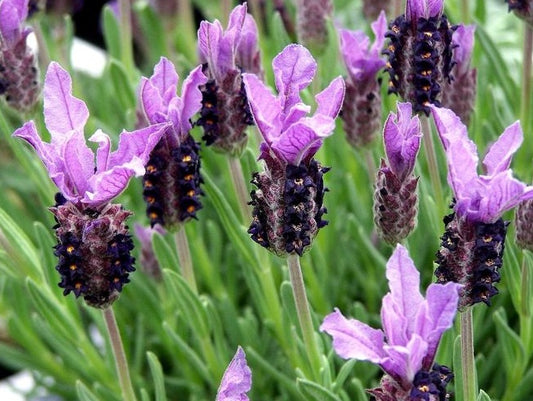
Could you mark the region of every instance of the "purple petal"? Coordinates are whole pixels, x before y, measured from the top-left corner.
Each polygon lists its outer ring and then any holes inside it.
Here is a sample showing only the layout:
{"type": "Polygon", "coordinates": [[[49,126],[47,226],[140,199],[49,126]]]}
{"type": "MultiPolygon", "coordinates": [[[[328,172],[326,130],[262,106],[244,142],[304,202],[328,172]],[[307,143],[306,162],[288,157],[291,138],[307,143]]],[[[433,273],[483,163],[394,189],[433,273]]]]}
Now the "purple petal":
{"type": "Polygon", "coordinates": [[[281,125],[280,118],[281,108],[279,101],[256,75],[244,73],[243,80],[245,86],[246,94],[250,107],[250,109],[256,124],[265,141],[270,145],[274,139],[280,135],[281,131],[281,125]]]}
{"type": "Polygon", "coordinates": [[[241,347],[239,346],[235,355],[225,371],[216,397],[216,401],[248,401],[249,399],[246,393],[250,391],[252,382],[250,369],[245,358],[245,354],[241,347]]]}
{"type": "Polygon", "coordinates": [[[272,63],[275,79],[277,89],[281,96],[281,103],[285,114],[295,104],[300,102],[300,91],[309,86],[316,72],[317,66],[316,62],[306,48],[297,44],[293,44],[285,47],[282,52],[275,57],[272,63]]]}
{"type": "Polygon", "coordinates": [[[431,368],[436,351],[442,335],[447,330],[452,327],[457,310],[459,298],[459,291],[463,286],[459,284],[450,282],[443,285],[434,283],[429,286],[426,293],[426,299],[424,308],[421,308],[416,320],[416,332],[427,341],[428,345],[427,354],[425,358],[424,368],[431,368]]]}
{"type": "Polygon", "coordinates": [[[218,75],[218,58],[219,50],[221,47],[221,39],[223,35],[223,29],[219,21],[217,19],[212,23],[205,21],[201,21],[198,33],[198,44],[199,58],[201,63],[207,63],[213,77],[215,79],[218,75]]]}
{"type": "Polygon", "coordinates": [[[315,96],[316,101],[318,106],[317,107],[316,114],[322,114],[334,119],[337,117],[344,99],[345,85],[343,78],[339,76],[332,81],[325,89],[315,96]]]}
{"type": "Polygon", "coordinates": [[[154,72],[149,80],[159,93],[162,99],[164,104],[168,105],[172,98],[176,96],[177,89],[179,78],[174,65],[171,61],[164,57],[161,57],[160,61],[154,68],[154,72]]]}
{"type": "Polygon", "coordinates": [[[422,136],[420,122],[417,116],[412,117],[412,107],[410,103],[398,103],[397,108],[398,114],[390,113],[384,125],[384,146],[391,170],[401,180],[405,179],[414,169],[416,159],[420,146],[420,140],[422,136]]]}
{"type": "Polygon", "coordinates": [[[468,196],[466,194],[471,192],[473,182],[477,181],[477,170],[478,158],[476,145],[469,139],[466,127],[454,113],[448,109],[431,106],[432,113],[439,136],[446,152],[448,167],[448,179],[449,183],[452,188],[457,199],[468,196]]]}
{"type": "Polygon", "coordinates": [[[320,146],[323,138],[331,134],[335,126],[334,120],[321,114],[317,114],[312,118],[301,119],[298,123],[293,124],[286,130],[282,134],[279,138],[272,143],[272,148],[287,162],[298,166],[302,160],[306,160],[314,155],[320,146]]]}
{"type": "Polygon", "coordinates": [[[21,32],[21,26],[27,17],[28,5],[28,0],[4,0],[0,2],[0,35],[2,40],[9,44],[13,43],[18,39],[21,32]]]}
{"type": "Polygon", "coordinates": [[[257,74],[261,74],[261,69],[258,48],[258,33],[257,26],[254,19],[250,14],[246,14],[240,35],[240,39],[236,51],[236,64],[246,72],[251,72],[257,74]]]}
{"type": "Polygon", "coordinates": [[[398,341],[400,345],[405,345],[405,339],[410,338],[413,331],[411,327],[414,325],[414,318],[424,300],[419,290],[420,282],[420,275],[413,262],[409,256],[407,251],[403,246],[398,244],[395,250],[389,259],[386,266],[386,276],[389,282],[390,294],[389,301],[383,303],[381,313],[382,321],[384,325],[384,331],[391,345],[396,343],[392,341],[398,341]],[[390,324],[398,321],[403,318],[406,325],[402,325],[390,324]]]}
{"type": "Polygon", "coordinates": [[[381,54],[385,40],[385,34],[388,29],[388,24],[386,16],[385,11],[382,10],[379,15],[377,19],[371,25],[372,30],[375,36],[375,40],[370,50],[371,54],[377,55],[381,54]]]}
{"type": "Polygon", "coordinates": [[[78,132],[74,132],[65,143],[61,149],[64,162],[65,183],[68,188],[63,194],[68,200],[74,200],[71,198],[79,199],[83,197],[85,192],[89,190],[89,179],[94,175],[95,166],[94,153],[87,146],[83,133],[78,132]]]}
{"type": "Polygon", "coordinates": [[[44,85],[44,109],[45,123],[52,136],[52,143],[59,143],[63,141],[61,138],[70,131],[74,131],[82,133],[89,116],[88,109],[83,101],[72,96],[72,82],[69,74],[57,62],[52,62],[49,66],[46,75],[44,85]]]}
{"type": "Polygon", "coordinates": [[[164,122],[167,118],[168,112],[168,104],[164,104],[161,94],[151,81],[143,77],[141,80],[140,89],[139,91],[142,108],[147,121],[152,124],[164,122]]]}
{"type": "Polygon", "coordinates": [[[522,143],[523,139],[523,133],[519,122],[517,121],[505,129],[503,133],[493,145],[489,149],[483,161],[483,165],[487,175],[495,175],[508,169],[510,165],[512,157],[522,143]]]}
{"type": "Polygon", "coordinates": [[[335,311],[325,317],[320,329],[333,337],[333,346],[337,354],[341,357],[347,359],[351,358],[359,360],[365,360],[379,364],[387,356],[383,350],[384,344],[384,336],[381,330],[374,329],[367,325],[359,321],[353,319],[347,320],[337,308],[335,311]]]}
{"type": "Polygon", "coordinates": [[[467,26],[460,24],[452,35],[452,42],[455,47],[453,51],[454,56],[454,60],[457,64],[456,70],[458,74],[462,75],[466,73],[469,68],[474,42],[475,25],[469,25],[467,26]]]}
{"type": "Polygon", "coordinates": [[[384,349],[387,354],[387,358],[385,358],[381,365],[386,372],[405,386],[411,386],[415,375],[422,367],[423,360],[427,352],[427,344],[425,340],[418,335],[413,335],[405,346],[393,346],[385,345],[384,349]]]}
{"type": "Polygon", "coordinates": [[[207,81],[207,78],[202,71],[202,66],[198,66],[190,72],[186,79],[184,80],[181,92],[182,96],[182,106],[180,114],[181,116],[180,128],[182,133],[189,132],[192,127],[190,123],[191,118],[198,112],[199,112],[202,106],[201,99],[202,101],[202,94],[198,86],[204,85],[207,81]]]}
{"type": "Polygon", "coordinates": [[[407,0],[406,5],[406,16],[408,21],[415,22],[420,18],[426,18],[433,17],[437,16],[441,14],[443,9],[443,0],[407,0]]]}

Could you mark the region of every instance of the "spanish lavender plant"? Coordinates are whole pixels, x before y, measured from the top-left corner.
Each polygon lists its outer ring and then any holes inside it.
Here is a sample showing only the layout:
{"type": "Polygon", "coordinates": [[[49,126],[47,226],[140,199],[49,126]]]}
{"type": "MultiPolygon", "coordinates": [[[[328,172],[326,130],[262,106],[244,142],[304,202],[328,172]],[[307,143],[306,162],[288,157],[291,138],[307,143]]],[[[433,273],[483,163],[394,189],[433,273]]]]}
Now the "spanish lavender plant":
{"type": "Polygon", "coordinates": [[[389,284],[390,292],[383,298],[381,312],[383,330],[375,329],[360,321],[353,319],[347,320],[338,309],[325,317],[320,329],[333,337],[333,347],[338,355],[347,359],[365,360],[379,365],[385,374],[381,381],[380,387],[368,390],[378,401],[412,401],[416,400],[443,401],[447,399],[446,385],[454,376],[447,367],[433,363],[442,334],[451,327],[456,313],[461,285],[454,283],[448,283],[443,286],[432,284],[428,287],[425,299],[420,292],[420,280],[419,273],[405,248],[399,243],[386,265],[386,274],[389,284]]]}
{"type": "Polygon", "coordinates": [[[408,236],[416,225],[417,205],[418,198],[416,192],[418,180],[413,174],[416,159],[420,146],[420,141],[422,136],[420,122],[418,116],[412,117],[412,105],[408,103],[398,103],[397,108],[397,114],[390,113],[385,123],[384,130],[384,146],[388,162],[382,159],[380,168],[377,173],[374,196],[374,221],[378,229],[379,235],[387,242],[393,245],[400,242],[408,236]]]}
{"type": "Polygon", "coordinates": [[[217,150],[228,153],[233,156],[239,155],[245,146],[247,139],[245,132],[247,125],[251,125],[253,121],[250,114],[241,76],[242,71],[261,75],[260,59],[257,42],[257,28],[252,16],[247,13],[247,5],[238,5],[231,13],[226,31],[217,19],[212,23],[203,20],[198,31],[198,49],[200,61],[204,66],[204,70],[209,79],[202,89],[202,102],[201,117],[196,123],[204,128],[204,134],[203,138],[208,146],[212,145],[217,150]]]}
{"type": "Polygon", "coordinates": [[[51,143],[43,142],[33,121],[27,122],[12,135],[26,140],[36,151],[48,170],[50,177],[60,191],[56,197],[57,204],[50,209],[58,222],[55,228],[58,241],[54,254],[60,258],[56,268],[61,276],[60,286],[66,295],[72,292],[78,297],[82,295],[88,305],[104,309],[111,305],[118,297],[124,285],[129,282],[129,273],[135,270],[133,266],[134,258],[130,255],[133,245],[125,220],[132,213],[110,202],[123,191],[132,175],[142,175],[150,153],[163,134],[165,126],[160,124],[132,132],[123,132],[120,136],[118,150],[110,152],[111,139],[99,129],[88,139],[97,143],[96,160],[93,152],[86,144],[83,130],[89,116],[88,109],[83,101],[72,96],[72,83],[69,74],[54,61],[49,67],[46,75],[44,89],[44,114],[46,126],[51,135],[51,143]]]}
{"type": "Polygon", "coordinates": [[[29,111],[38,101],[40,89],[38,84],[39,76],[34,55],[31,49],[27,46],[26,40],[32,29],[24,27],[25,20],[28,16],[29,6],[28,0],[1,0],[0,5],[0,95],[4,95],[9,106],[20,111],[29,111]]]}
{"type": "Polygon", "coordinates": [[[454,30],[443,13],[443,0],[407,0],[405,14],[398,17],[389,24],[389,31],[385,34],[389,41],[388,46],[384,52],[389,58],[386,69],[390,76],[389,85],[389,93],[399,94],[402,99],[413,104],[415,112],[423,112],[428,116],[430,112],[429,104],[434,104],[438,105],[443,81],[451,79],[452,59],[452,35],[454,30]]]}
{"type": "Polygon", "coordinates": [[[224,374],[217,392],[216,401],[250,401],[246,393],[250,391],[252,382],[251,371],[247,364],[246,357],[243,349],[239,346],[236,353],[227,368],[224,374]]]}
{"type": "Polygon", "coordinates": [[[439,283],[455,282],[463,284],[460,303],[461,308],[480,302],[490,304],[490,298],[499,292],[493,285],[500,280],[499,270],[502,265],[505,238],[508,223],[500,217],[504,212],[516,206],[522,201],[533,198],[533,186],[528,186],[514,178],[509,167],[513,155],[522,143],[523,136],[520,124],[516,122],[508,127],[498,139],[489,149],[483,160],[484,174],[478,176],[477,169],[478,159],[476,146],[468,137],[467,129],[450,109],[431,107],[438,133],[445,150],[448,167],[448,180],[453,192],[453,213],[444,218],[445,228],[440,249],[437,254],[438,267],[435,274],[439,283]]]}
{"type": "Polygon", "coordinates": [[[443,82],[442,99],[442,106],[453,110],[456,115],[458,115],[463,123],[468,126],[471,114],[474,109],[474,105],[476,93],[477,72],[475,68],[470,68],[470,64],[474,41],[475,25],[465,26],[458,26],[452,37],[453,57],[453,61],[455,65],[453,81],[446,80],[443,82]]]}
{"type": "Polygon", "coordinates": [[[516,16],[524,20],[529,26],[533,26],[533,1],[529,0],[505,0],[508,4],[508,8],[509,12],[513,12],[516,16]]]}
{"type": "Polygon", "coordinates": [[[301,101],[299,92],[310,84],[316,72],[316,63],[307,49],[299,45],[289,45],[275,57],[272,63],[278,95],[274,96],[261,80],[255,74],[242,74],[252,114],[264,141],[260,146],[261,153],[259,158],[265,161],[266,171],[254,175],[252,182],[258,189],[251,192],[253,211],[253,221],[248,231],[254,241],[278,255],[297,254],[301,256],[308,247],[320,228],[327,224],[321,217],[326,211],[322,204],[325,190],[322,176],[328,170],[312,158],[321,146],[323,138],[330,136],[335,127],[334,120],[339,112],[344,94],[344,82],[340,76],[332,81],[329,86],[315,97],[318,107],[312,118],[307,116],[311,108],[301,101]]]}
{"type": "Polygon", "coordinates": [[[352,31],[344,29],[339,29],[340,43],[340,49],[349,75],[346,81],[346,94],[342,108],[343,112],[341,116],[344,130],[351,145],[357,148],[370,144],[381,126],[381,101],[380,84],[377,79],[377,74],[386,64],[381,54],[385,38],[387,23],[385,13],[381,12],[377,20],[371,24],[376,39],[371,47],[369,37],[362,31],[352,31]]]}
{"type": "Polygon", "coordinates": [[[171,124],[160,141],[150,154],[143,180],[143,195],[147,205],[146,212],[152,226],[159,224],[168,229],[176,228],[176,226],[196,217],[196,213],[202,206],[199,198],[203,193],[200,187],[201,183],[199,145],[189,133],[192,127],[191,119],[201,108],[202,94],[199,87],[207,82],[207,77],[203,74],[201,66],[196,67],[183,82],[181,97],[176,94],[179,78],[174,66],[168,59],[162,57],[159,63],[155,66],[153,75],[148,79],[143,77],[140,84],[139,101],[143,118],[150,124],[171,122],[171,124]]]}
{"type": "Polygon", "coordinates": [[[296,3],[297,22],[296,27],[299,43],[315,51],[322,52],[328,44],[328,34],[327,19],[332,17],[333,11],[333,5],[331,0],[297,0],[296,3]]]}

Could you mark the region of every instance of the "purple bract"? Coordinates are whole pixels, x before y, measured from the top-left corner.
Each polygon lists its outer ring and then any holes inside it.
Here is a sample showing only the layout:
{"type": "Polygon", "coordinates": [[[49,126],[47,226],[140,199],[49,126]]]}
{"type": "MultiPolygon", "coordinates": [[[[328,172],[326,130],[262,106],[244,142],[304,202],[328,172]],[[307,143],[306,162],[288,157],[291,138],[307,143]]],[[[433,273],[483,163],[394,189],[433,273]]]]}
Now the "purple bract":
{"type": "Polygon", "coordinates": [[[245,354],[242,348],[239,345],[237,352],[228,366],[224,374],[216,396],[216,401],[250,401],[246,393],[250,391],[252,382],[251,375],[251,371],[247,364],[245,354]]]}

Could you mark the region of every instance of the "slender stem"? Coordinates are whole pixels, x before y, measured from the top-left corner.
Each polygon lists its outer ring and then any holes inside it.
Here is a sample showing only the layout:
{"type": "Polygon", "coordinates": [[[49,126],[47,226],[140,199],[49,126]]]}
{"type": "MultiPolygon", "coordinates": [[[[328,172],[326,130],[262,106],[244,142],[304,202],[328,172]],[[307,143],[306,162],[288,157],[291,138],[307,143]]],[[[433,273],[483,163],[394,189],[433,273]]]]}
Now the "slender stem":
{"type": "Polygon", "coordinates": [[[433,142],[433,137],[431,128],[429,118],[425,116],[421,116],[422,129],[424,136],[422,140],[426,155],[430,177],[434,193],[435,204],[439,206],[439,211],[443,200],[443,191],[440,179],[435,150],[433,142]]]}
{"type": "Polygon", "coordinates": [[[189,245],[185,229],[185,225],[181,224],[178,230],[175,235],[175,240],[178,256],[182,274],[186,282],[187,282],[194,293],[198,292],[197,288],[189,245]]]}
{"type": "Polygon", "coordinates": [[[524,24],[525,34],[524,33],[523,56],[522,84],[521,103],[521,122],[525,133],[529,132],[530,123],[531,101],[532,60],[533,44],[533,30],[528,24],[524,24]]]}
{"type": "Polygon", "coordinates": [[[245,224],[249,224],[252,219],[251,211],[248,203],[249,199],[249,195],[247,189],[241,164],[238,158],[234,157],[227,157],[228,160],[231,177],[235,191],[237,195],[238,200],[241,213],[243,219],[245,224]]]}
{"type": "Polygon", "coordinates": [[[131,14],[131,0],[119,0],[120,20],[121,51],[121,60],[130,78],[134,79],[134,69],[133,48],[132,37],[131,14]]]}
{"type": "Polygon", "coordinates": [[[531,279],[525,255],[523,255],[521,270],[521,299],[520,322],[520,332],[522,343],[526,345],[526,352],[530,353],[531,347],[532,326],[530,304],[531,300],[530,281],[531,279]]]}
{"type": "Polygon", "coordinates": [[[309,359],[312,371],[315,375],[315,379],[319,379],[319,371],[321,363],[320,355],[315,337],[315,332],[311,316],[309,305],[307,298],[301,269],[299,256],[293,254],[288,256],[288,264],[290,276],[296,307],[299,322],[302,333],[304,343],[309,359]]]}
{"type": "Polygon", "coordinates": [[[372,153],[373,152],[369,149],[365,149],[365,158],[366,160],[369,179],[370,184],[374,184],[376,177],[376,172],[377,170],[375,162],[372,153]]]}
{"type": "Polygon", "coordinates": [[[472,307],[468,307],[465,311],[461,313],[460,325],[461,339],[461,356],[462,368],[463,390],[463,401],[475,401],[478,392],[477,385],[476,371],[474,357],[473,334],[472,307]]]}
{"type": "Polygon", "coordinates": [[[128,365],[118,327],[112,307],[109,307],[103,310],[103,314],[109,335],[116,367],[119,379],[119,381],[122,393],[122,399],[125,401],[137,401],[131,381],[128,365]]]}

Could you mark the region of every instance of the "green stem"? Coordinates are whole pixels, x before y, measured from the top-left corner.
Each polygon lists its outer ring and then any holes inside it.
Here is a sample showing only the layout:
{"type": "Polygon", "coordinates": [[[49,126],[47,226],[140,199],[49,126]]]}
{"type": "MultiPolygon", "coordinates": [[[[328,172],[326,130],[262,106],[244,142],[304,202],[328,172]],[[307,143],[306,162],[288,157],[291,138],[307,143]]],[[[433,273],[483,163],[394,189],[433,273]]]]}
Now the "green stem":
{"type": "Polygon", "coordinates": [[[131,0],[119,0],[120,20],[121,51],[121,60],[130,78],[131,79],[135,78],[133,52],[132,34],[131,17],[131,0]]]}
{"type": "Polygon", "coordinates": [[[185,225],[181,224],[175,235],[175,241],[180,265],[182,274],[185,280],[189,285],[192,291],[197,294],[198,293],[190,251],[187,235],[185,229],[185,225]]]}
{"type": "Polygon", "coordinates": [[[477,382],[474,356],[473,335],[472,306],[463,311],[460,315],[461,349],[462,376],[463,384],[463,401],[475,401],[478,392],[477,387],[477,382]]]}
{"type": "Polygon", "coordinates": [[[531,348],[532,325],[531,320],[531,313],[530,306],[531,298],[529,270],[525,255],[522,255],[521,274],[521,299],[520,322],[520,334],[523,344],[525,344],[527,353],[530,354],[531,348]]]}
{"type": "Polygon", "coordinates": [[[243,218],[244,224],[247,225],[251,222],[252,218],[250,207],[248,204],[249,198],[249,194],[247,189],[241,164],[239,159],[235,157],[227,157],[230,173],[234,188],[237,196],[242,218],[243,218]]]}
{"type": "Polygon", "coordinates": [[[297,313],[305,347],[311,368],[316,380],[320,379],[319,373],[321,362],[320,354],[315,336],[315,332],[310,311],[309,305],[306,294],[300,263],[300,259],[298,255],[293,254],[288,257],[288,263],[289,271],[297,313]]]}
{"type": "Polygon", "coordinates": [[[441,212],[439,215],[443,215],[444,211],[440,209],[443,201],[443,190],[439,174],[439,170],[437,162],[436,154],[433,142],[433,137],[429,119],[429,117],[421,116],[421,124],[424,137],[422,139],[426,156],[431,181],[434,193],[434,199],[436,204],[441,212]]]}
{"type": "Polygon", "coordinates": [[[102,311],[103,313],[111,344],[117,372],[122,393],[122,399],[125,401],[137,401],[131,381],[128,365],[118,327],[112,307],[108,307],[102,311]]]}
{"type": "Polygon", "coordinates": [[[521,105],[521,121],[524,132],[529,132],[530,123],[531,101],[531,85],[532,63],[533,41],[533,29],[526,23],[524,29],[525,29],[523,49],[523,59],[522,82],[521,105]]]}

